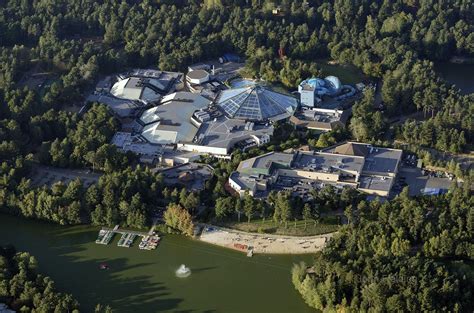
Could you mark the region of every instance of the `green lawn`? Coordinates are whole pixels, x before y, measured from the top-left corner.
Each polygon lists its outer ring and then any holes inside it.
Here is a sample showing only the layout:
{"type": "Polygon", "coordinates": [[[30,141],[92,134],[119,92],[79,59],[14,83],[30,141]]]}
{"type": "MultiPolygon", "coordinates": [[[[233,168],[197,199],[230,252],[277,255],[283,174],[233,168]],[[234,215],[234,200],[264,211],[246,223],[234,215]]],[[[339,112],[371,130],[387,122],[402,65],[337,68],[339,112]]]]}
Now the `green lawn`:
{"type": "Polygon", "coordinates": [[[324,234],[334,232],[339,228],[337,216],[324,217],[316,223],[313,221],[308,221],[305,230],[305,222],[301,220],[294,221],[288,221],[286,229],[284,224],[275,223],[270,217],[264,221],[261,219],[255,219],[248,223],[247,224],[246,217],[242,216],[240,223],[236,222],[227,222],[222,224],[222,226],[248,232],[255,232],[273,234],[284,235],[307,236],[324,234]]]}
{"type": "Polygon", "coordinates": [[[330,76],[330,75],[338,77],[341,80],[342,84],[355,84],[360,82],[366,77],[361,70],[352,65],[344,64],[328,64],[327,60],[321,59],[323,60],[316,60],[317,65],[323,72],[323,76],[330,76]]]}

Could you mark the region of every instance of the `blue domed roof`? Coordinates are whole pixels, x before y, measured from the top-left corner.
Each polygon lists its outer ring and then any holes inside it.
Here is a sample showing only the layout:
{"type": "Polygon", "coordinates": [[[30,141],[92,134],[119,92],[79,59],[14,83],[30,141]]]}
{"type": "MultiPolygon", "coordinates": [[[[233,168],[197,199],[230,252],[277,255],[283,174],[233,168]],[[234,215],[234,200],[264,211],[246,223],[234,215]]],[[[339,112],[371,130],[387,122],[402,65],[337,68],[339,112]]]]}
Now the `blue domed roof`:
{"type": "Polygon", "coordinates": [[[305,81],[303,82],[305,83],[313,87],[313,88],[324,87],[325,85],[325,81],[323,79],[317,78],[312,78],[305,81]]]}
{"type": "Polygon", "coordinates": [[[309,86],[314,89],[314,93],[319,96],[329,95],[332,96],[337,94],[340,92],[342,85],[340,81],[337,77],[333,76],[328,76],[324,79],[318,78],[313,78],[307,79],[301,82],[299,88],[300,91],[304,89],[304,86],[309,86]]]}
{"type": "Polygon", "coordinates": [[[325,81],[331,85],[331,88],[336,90],[339,91],[342,85],[340,81],[337,77],[333,76],[327,76],[325,79],[325,81]]]}

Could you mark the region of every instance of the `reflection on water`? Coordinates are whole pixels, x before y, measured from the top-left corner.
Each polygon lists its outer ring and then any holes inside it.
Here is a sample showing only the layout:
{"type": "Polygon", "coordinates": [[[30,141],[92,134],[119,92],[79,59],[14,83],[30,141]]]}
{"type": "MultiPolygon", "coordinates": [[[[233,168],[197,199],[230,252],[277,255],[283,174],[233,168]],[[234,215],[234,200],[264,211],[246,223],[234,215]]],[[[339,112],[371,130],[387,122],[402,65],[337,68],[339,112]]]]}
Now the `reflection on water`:
{"type": "Polygon", "coordinates": [[[117,247],[118,236],[107,246],[94,244],[99,229],[86,226],[62,227],[36,221],[31,221],[0,215],[0,244],[12,243],[20,250],[29,252],[37,257],[40,265],[40,270],[54,279],[57,287],[63,291],[72,293],[81,302],[81,312],[93,312],[96,303],[109,304],[114,308],[114,312],[286,312],[312,312],[295,290],[291,283],[290,271],[292,264],[303,260],[310,262],[312,256],[271,256],[257,255],[249,259],[242,253],[217,247],[176,235],[166,235],[156,250],[152,251],[138,250],[138,239],[131,248],[117,247]],[[176,279],[177,261],[192,269],[192,275],[187,279],[176,279]],[[100,270],[100,264],[107,264],[109,270],[100,270]],[[213,300],[209,301],[211,294],[213,300]]]}
{"type": "Polygon", "coordinates": [[[467,94],[474,93],[474,64],[461,64],[444,62],[435,64],[435,69],[443,79],[445,79],[448,83],[453,84],[458,88],[462,94],[467,94]]]}

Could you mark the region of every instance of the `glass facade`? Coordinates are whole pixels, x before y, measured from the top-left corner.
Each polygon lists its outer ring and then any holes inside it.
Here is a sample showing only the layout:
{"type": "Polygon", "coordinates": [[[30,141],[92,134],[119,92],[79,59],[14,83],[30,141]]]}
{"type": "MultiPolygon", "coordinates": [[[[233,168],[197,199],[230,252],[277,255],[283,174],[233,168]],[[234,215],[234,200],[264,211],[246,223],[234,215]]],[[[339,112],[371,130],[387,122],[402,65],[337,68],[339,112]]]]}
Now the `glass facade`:
{"type": "Polygon", "coordinates": [[[246,88],[242,88],[227,90],[223,91],[219,97],[217,105],[222,108],[229,117],[233,118],[258,121],[271,120],[275,117],[280,116],[282,119],[292,115],[297,106],[297,100],[293,97],[278,93],[259,85],[246,88]]]}

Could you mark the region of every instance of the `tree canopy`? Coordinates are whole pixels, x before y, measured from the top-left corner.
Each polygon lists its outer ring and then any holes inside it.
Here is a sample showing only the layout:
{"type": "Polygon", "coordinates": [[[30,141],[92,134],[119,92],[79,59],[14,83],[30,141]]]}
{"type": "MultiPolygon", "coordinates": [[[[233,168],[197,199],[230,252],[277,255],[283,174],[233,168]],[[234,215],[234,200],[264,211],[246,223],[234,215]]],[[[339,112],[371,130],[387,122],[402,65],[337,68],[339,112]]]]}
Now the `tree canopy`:
{"type": "Polygon", "coordinates": [[[470,263],[474,257],[474,247],[472,240],[474,233],[474,204],[471,195],[456,188],[452,193],[436,197],[409,199],[405,192],[390,202],[362,202],[351,211],[350,224],[342,228],[339,233],[316,258],[313,265],[299,264],[293,268],[292,277],[294,285],[309,305],[323,311],[343,310],[366,311],[447,311],[468,312],[473,306],[473,273],[470,263]]]}
{"type": "Polygon", "coordinates": [[[69,294],[65,294],[57,291],[51,278],[39,274],[37,270],[38,264],[34,257],[25,252],[15,252],[14,247],[0,247],[0,303],[5,303],[10,307],[18,312],[68,312],[79,313],[79,303],[69,294]]]}

